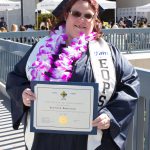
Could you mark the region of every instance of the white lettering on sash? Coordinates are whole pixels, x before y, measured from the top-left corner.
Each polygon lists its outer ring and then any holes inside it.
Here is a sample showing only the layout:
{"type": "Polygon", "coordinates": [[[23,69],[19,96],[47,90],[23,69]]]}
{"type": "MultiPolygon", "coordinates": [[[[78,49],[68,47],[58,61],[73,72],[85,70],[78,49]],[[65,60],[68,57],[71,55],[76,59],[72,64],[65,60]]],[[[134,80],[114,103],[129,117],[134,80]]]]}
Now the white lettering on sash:
{"type": "Polygon", "coordinates": [[[96,82],[99,83],[99,99],[98,103],[99,109],[106,104],[109,100],[113,92],[115,85],[115,80],[116,82],[115,75],[115,70],[111,54],[110,49],[107,43],[102,39],[99,40],[101,41],[98,41],[90,42],[89,47],[90,51],[91,61],[92,66],[95,79],[96,82]]]}
{"type": "MultiPolygon", "coordinates": [[[[109,101],[112,94],[114,90],[116,80],[115,75],[115,70],[111,54],[110,49],[107,43],[102,39],[99,40],[101,41],[93,41],[89,43],[89,48],[91,60],[92,67],[94,75],[95,80],[99,85],[99,96],[98,105],[98,109],[99,111],[101,107],[107,104],[108,100],[109,101]]],[[[95,149],[100,145],[101,145],[102,132],[99,128],[97,131],[97,135],[89,135],[88,138],[88,145],[87,143],[88,148],[86,149],[91,150],[95,149]]]]}

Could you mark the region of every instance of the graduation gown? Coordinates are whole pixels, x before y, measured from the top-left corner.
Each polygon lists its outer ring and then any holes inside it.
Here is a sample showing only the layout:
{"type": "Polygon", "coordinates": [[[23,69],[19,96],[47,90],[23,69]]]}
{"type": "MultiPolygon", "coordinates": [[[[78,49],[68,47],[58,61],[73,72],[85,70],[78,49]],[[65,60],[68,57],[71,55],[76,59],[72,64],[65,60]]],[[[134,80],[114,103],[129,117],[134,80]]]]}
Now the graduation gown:
{"type": "MultiPolygon", "coordinates": [[[[115,90],[109,101],[99,112],[99,114],[106,113],[110,117],[111,121],[110,128],[106,130],[103,130],[103,134],[101,144],[96,150],[125,150],[125,143],[129,124],[133,116],[134,111],[137,100],[139,96],[139,79],[137,73],[133,67],[120,53],[114,46],[110,45],[112,56],[115,67],[116,77],[117,81],[116,82],[115,90]]],[[[13,129],[18,129],[20,123],[24,115],[27,113],[30,108],[25,106],[24,106],[22,98],[22,93],[25,88],[30,88],[30,82],[27,78],[25,69],[28,58],[30,54],[34,48],[34,45],[25,55],[15,66],[13,71],[9,73],[7,78],[6,89],[11,99],[11,110],[13,125],[13,129]]],[[[87,135],[71,135],[39,133],[35,133],[32,149],[33,150],[87,150],[87,135]]],[[[89,52],[85,52],[73,68],[73,74],[71,80],[73,82],[94,82],[94,77],[90,61],[89,52]]]]}

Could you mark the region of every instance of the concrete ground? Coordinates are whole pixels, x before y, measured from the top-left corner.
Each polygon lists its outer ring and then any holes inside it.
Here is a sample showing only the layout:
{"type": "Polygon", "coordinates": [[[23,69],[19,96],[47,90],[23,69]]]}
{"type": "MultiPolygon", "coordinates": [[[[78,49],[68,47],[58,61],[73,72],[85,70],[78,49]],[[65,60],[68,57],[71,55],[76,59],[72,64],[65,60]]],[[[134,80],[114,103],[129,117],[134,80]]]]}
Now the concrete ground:
{"type": "Polygon", "coordinates": [[[146,52],[148,53],[136,53],[132,54],[134,53],[130,54],[124,54],[125,57],[136,67],[142,68],[145,69],[150,69],[150,52],[146,52]]]}

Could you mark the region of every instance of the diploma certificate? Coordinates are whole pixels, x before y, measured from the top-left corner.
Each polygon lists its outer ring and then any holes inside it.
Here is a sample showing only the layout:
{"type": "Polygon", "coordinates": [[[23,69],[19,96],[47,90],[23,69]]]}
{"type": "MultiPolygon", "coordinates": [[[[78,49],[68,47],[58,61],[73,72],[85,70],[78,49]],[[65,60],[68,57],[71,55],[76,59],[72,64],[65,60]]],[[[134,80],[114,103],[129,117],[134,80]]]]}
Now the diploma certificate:
{"type": "Polygon", "coordinates": [[[94,83],[71,83],[73,82],[62,83],[58,82],[32,81],[31,86],[36,96],[36,100],[32,103],[31,108],[31,131],[34,132],[64,133],[69,134],[96,134],[96,129],[92,127],[92,122],[97,116],[98,93],[98,84],[94,83]]]}

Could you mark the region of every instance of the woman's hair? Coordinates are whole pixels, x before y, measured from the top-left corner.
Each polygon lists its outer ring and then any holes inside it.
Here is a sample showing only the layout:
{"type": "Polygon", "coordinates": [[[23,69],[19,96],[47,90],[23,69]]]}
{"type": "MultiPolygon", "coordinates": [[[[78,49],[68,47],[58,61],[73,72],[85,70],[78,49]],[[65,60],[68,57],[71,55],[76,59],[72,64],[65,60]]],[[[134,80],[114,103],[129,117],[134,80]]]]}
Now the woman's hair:
{"type": "MultiPolygon", "coordinates": [[[[56,26],[58,27],[60,25],[64,23],[65,23],[65,19],[64,15],[65,17],[69,12],[74,4],[78,1],[80,0],[69,0],[66,5],[65,5],[63,9],[63,14],[62,12],[59,18],[60,21],[59,22],[56,26]]],[[[102,35],[101,28],[102,24],[101,26],[101,21],[97,18],[95,19],[95,23],[94,27],[93,32],[96,32],[97,34],[96,39],[99,39],[102,35]]],[[[97,16],[95,17],[98,17],[99,11],[99,4],[95,1],[97,0],[82,0],[87,2],[89,3],[91,7],[94,11],[97,16]]]]}
{"type": "Polygon", "coordinates": [[[25,26],[21,25],[20,24],[19,30],[22,31],[26,31],[26,30],[25,26]]]}
{"type": "MultiPolygon", "coordinates": [[[[81,1],[85,1],[89,3],[92,8],[95,12],[96,13],[98,14],[99,10],[99,4],[95,1],[97,0],[83,0],[81,1]]],[[[69,13],[69,12],[73,6],[78,0],[71,0],[67,2],[66,6],[64,11],[68,13],[69,13]]]]}
{"type": "Polygon", "coordinates": [[[15,32],[18,31],[18,26],[16,24],[12,24],[11,29],[11,31],[15,32]]]}
{"type": "Polygon", "coordinates": [[[7,29],[5,27],[1,27],[0,30],[0,32],[7,32],[7,29]]]}

